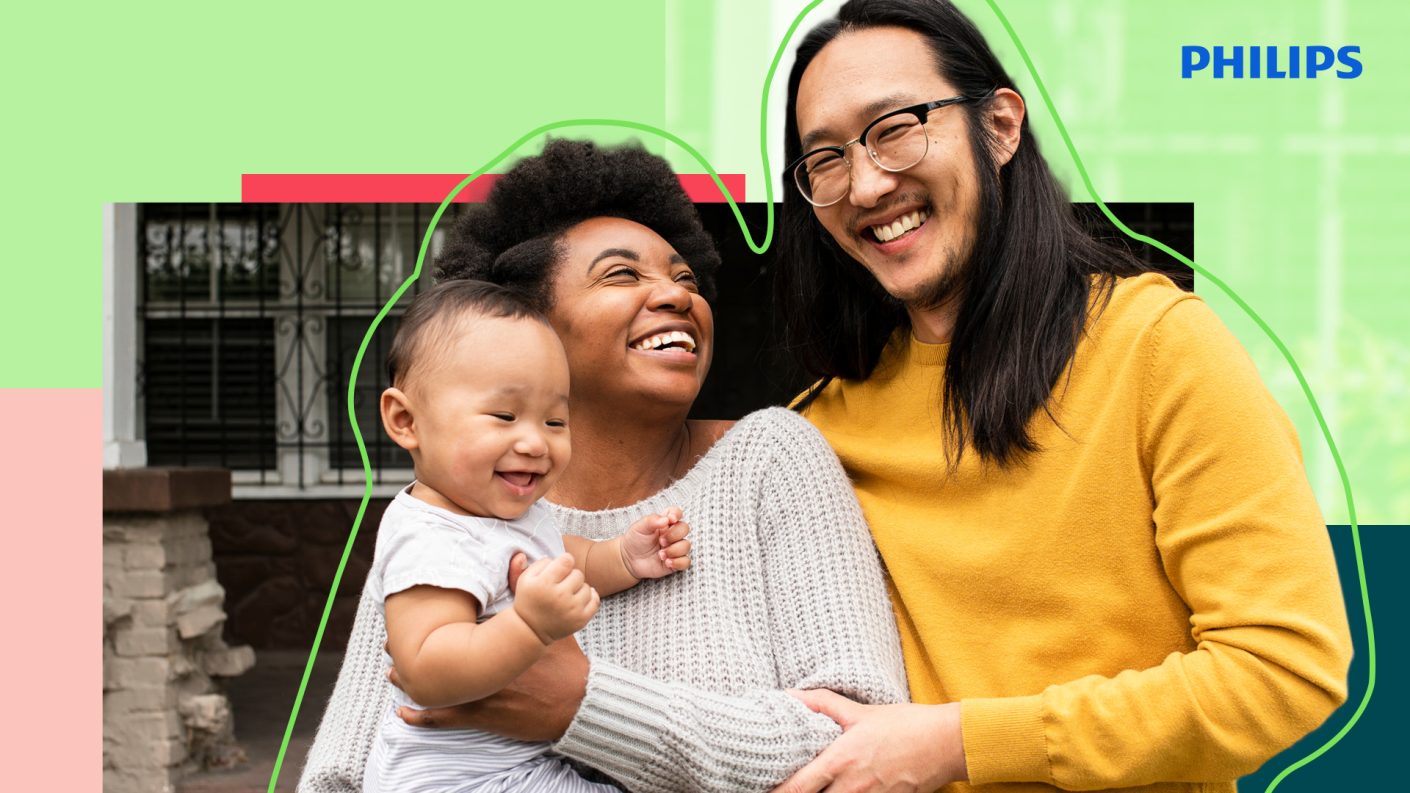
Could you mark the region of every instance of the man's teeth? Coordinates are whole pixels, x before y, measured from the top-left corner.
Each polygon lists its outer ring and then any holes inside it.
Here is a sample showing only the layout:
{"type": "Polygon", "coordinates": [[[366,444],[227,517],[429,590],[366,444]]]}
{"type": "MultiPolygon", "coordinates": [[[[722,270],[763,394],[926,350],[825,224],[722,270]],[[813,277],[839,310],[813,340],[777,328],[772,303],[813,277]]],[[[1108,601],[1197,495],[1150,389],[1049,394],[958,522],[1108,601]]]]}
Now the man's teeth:
{"type": "Polygon", "coordinates": [[[895,239],[905,233],[920,226],[929,216],[928,210],[921,209],[909,213],[898,218],[889,224],[872,226],[871,228],[876,238],[882,242],[888,242],[895,239]]]}
{"type": "Polygon", "coordinates": [[[649,337],[631,345],[633,349],[645,351],[659,349],[674,345],[678,345],[688,352],[693,352],[696,346],[695,340],[690,334],[679,331],[674,331],[668,333],[660,334],[649,337]]]}

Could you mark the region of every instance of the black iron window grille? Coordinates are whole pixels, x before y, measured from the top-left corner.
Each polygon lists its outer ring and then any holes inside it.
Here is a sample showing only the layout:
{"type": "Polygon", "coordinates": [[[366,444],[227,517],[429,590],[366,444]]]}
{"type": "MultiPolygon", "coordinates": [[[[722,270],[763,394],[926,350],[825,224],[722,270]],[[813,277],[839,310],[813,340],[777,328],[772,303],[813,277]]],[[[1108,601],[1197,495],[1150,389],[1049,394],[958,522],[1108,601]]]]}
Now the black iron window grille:
{"type": "MultiPolygon", "coordinates": [[[[139,206],[136,240],[140,273],[138,387],[149,465],[215,466],[233,469],[237,488],[256,486],[262,494],[360,491],[363,485],[360,458],[347,416],[347,382],[357,350],[375,314],[415,267],[416,254],[435,206],[408,204],[150,204],[139,206]]],[[[354,393],[354,409],[378,484],[398,485],[410,478],[410,458],[384,436],[377,413],[379,392],[385,387],[384,359],[399,317],[413,294],[430,282],[431,264],[460,205],[452,205],[443,217],[419,280],[384,322],[364,355],[354,393]]]]}

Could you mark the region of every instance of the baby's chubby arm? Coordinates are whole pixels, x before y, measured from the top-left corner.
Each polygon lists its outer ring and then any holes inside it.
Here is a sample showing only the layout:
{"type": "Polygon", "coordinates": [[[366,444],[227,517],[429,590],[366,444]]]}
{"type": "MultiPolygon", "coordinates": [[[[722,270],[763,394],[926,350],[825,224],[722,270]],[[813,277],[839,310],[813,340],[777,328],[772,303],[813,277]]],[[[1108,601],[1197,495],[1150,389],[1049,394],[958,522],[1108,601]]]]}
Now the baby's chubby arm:
{"type": "Polygon", "coordinates": [[[514,604],[484,622],[475,624],[480,609],[476,598],[464,591],[424,585],[410,588],[386,597],[387,646],[397,672],[399,685],[417,704],[428,707],[445,706],[477,700],[497,692],[539,659],[548,645],[575,632],[586,624],[599,607],[600,599],[568,553],[536,562],[520,576],[514,604]]]}
{"type": "Polygon", "coordinates": [[[564,544],[586,576],[588,582],[604,597],[630,588],[643,578],[659,578],[690,567],[690,542],[686,537],[690,529],[678,507],[671,507],[660,513],[645,516],[632,525],[622,536],[600,542],[572,535],[563,535],[564,544]]]}

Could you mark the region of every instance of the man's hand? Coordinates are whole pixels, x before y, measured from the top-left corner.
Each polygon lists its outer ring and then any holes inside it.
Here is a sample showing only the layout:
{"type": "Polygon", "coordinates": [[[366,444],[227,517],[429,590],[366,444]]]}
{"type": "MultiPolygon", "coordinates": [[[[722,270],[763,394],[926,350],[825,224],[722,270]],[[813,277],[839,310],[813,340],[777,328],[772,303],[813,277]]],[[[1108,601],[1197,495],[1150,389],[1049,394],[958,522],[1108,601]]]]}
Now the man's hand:
{"type": "Polygon", "coordinates": [[[620,543],[624,563],[628,572],[637,579],[659,578],[688,568],[691,562],[689,555],[691,544],[686,537],[690,529],[678,507],[671,507],[662,513],[647,516],[634,523],[623,536],[620,543]]]}
{"type": "Polygon", "coordinates": [[[828,690],[788,691],[814,711],[829,716],[843,728],[843,734],[812,761],[776,788],[772,793],[814,793],[825,789],[830,793],[854,793],[858,791],[884,791],[888,793],[929,793],[948,783],[966,779],[958,702],[942,705],[862,705],[828,690]]]}
{"type": "Polygon", "coordinates": [[[584,626],[596,612],[600,604],[598,593],[586,583],[583,573],[574,567],[574,558],[565,552],[553,560],[542,559],[529,566],[518,579],[514,602],[511,607],[536,634],[545,646],[571,635],[584,626]]]}

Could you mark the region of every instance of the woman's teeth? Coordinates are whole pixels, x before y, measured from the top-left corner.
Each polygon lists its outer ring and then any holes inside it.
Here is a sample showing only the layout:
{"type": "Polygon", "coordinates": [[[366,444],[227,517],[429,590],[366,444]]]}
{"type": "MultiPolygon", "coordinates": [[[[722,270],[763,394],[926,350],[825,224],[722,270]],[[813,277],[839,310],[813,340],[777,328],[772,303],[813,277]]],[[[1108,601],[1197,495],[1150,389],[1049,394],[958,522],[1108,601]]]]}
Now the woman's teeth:
{"type": "Polygon", "coordinates": [[[696,346],[695,340],[690,334],[679,331],[674,331],[668,333],[660,334],[649,337],[631,345],[632,349],[644,351],[662,349],[675,345],[678,345],[687,352],[693,352],[696,346]]]}
{"type": "Polygon", "coordinates": [[[928,210],[920,209],[902,216],[888,224],[870,227],[875,237],[882,242],[889,242],[918,227],[930,216],[928,210]]]}

